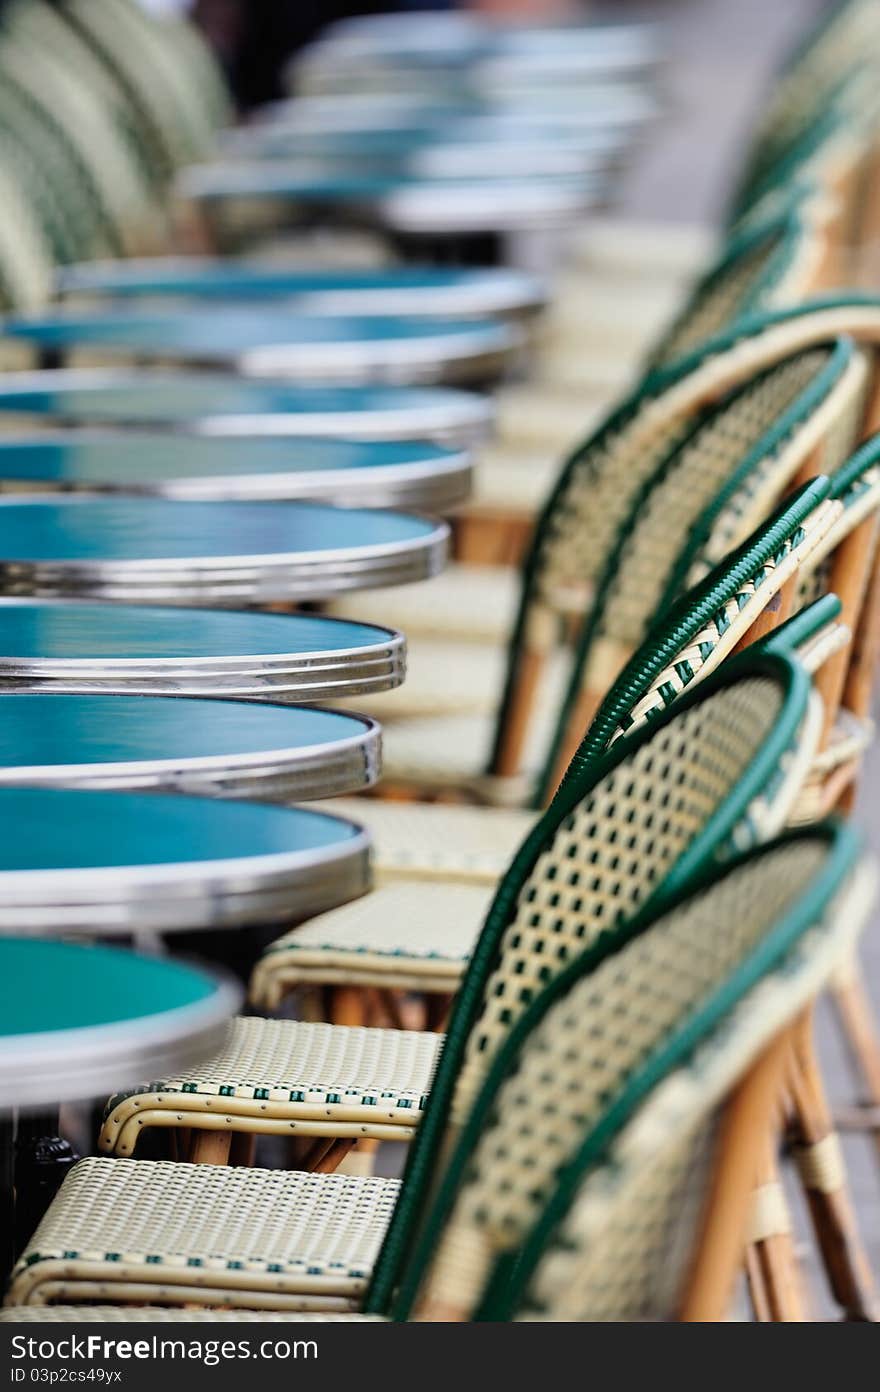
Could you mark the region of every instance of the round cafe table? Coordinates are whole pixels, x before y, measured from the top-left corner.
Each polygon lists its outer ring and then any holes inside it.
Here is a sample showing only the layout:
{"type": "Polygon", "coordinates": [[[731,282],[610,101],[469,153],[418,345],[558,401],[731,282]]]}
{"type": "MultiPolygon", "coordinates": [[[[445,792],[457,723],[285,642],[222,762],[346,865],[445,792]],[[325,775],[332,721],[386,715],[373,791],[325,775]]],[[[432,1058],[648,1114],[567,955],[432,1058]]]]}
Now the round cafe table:
{"type": "Polygon", "coordinates": [[[240,991],[232,984],[173,961],[144,957],[122,950],[63,942],[0,937],[0,1109],[6,1111],[95,1098],[164,1074],[172,1067],[191,1067],[222,1046],[225,1027],[240,1002],[240,991]]]}
{"type": "Polygon", "coordinates": [[[369,838],[365,831],[345,819],[305,809],[137,793],[44,787],[0,788],[4,836],[0,842],[0,935],[50,937],[80,935],[91,938],[198,932],[289,924],[356,898],[369,888],[369,838]]]}
{"type": "Polygon", "coordinates": [[[233,607],[326,598],[345,591],[406,583],[430,577],[443,567],[448,543],[447,525],[412,514],[379,510],[345,509],[307,502],[247,503],[174,501],[158,498],[98,497],[77,494],[23,502],[0,498],[0,593],[10,596],[88,598],[131,602],[233,607]]]}
{"type": "Polygon", "coordinates": [[[45,366],[58,367],[75,349],[139,361],[175,362],[185,366],[224,367],[247,376],[273,375],[301,383],[419,383],[492,382],[524,341],[516,327],[504,321],[487,319],[457,320],[443,318],[301,314],[283,307],[237,304],[215,305],[151,312],[147,309],[44,313],[4,319],[2,336],[33,348],[45,366]]]}
{"type": "MultiPolygon", "coordinates": [[[[52,1196],[76,1156],[69,1144],[58,1136],[58,1105],[98,1098],[116,1090],[138,1086],[147,1077],[165,1074],[169,1067],[190,1068],[222,1047],[226,1027],[243,995],[237,984],[175,962],[105,947],[18,937],[0,937],[0,1203],[2,1207],[2,1266],[7,1266],[38,1224],[52,1196]]],[[[10,828],[4,818],[4,842],[10,828]]]]}
{"type": "Polygon", "coordinates": [[[0,786],[44,786],[173,792],[283,804],[363,790],[378,779],[381,762],[381,730],[376,722],[367,717],[318,708],[214,699],[131,694],[10,692],[3,695],[0,725],[0,786]]]}
{"type": "Polygon", "coordinates": [[[586,24],[501,26],[486,24],[468,33],[446,31],[447,42],[440,27],[412,25],[395,34],[388,30],[329,32],[300,52],[290,72],[299,92],[328,94],[350,90],[413,91],[421,95],[532,85],[540,83],[575,85],[612,76],[618,79],[643,80],[656,67],[660,56],[657,26],[646,23],[586,24]]]}
{"type": "Polygon", "coordinates": [[[471,491],[472,467],[467,453],[426,442],[338,440],[326,438],[284,440],[267,436],[251,440],[130,430],[100,432],[70,429],[49,434],[0,436],[0,492],[10,487],[27,491],[84,491],[151,495],[174,499],[252,501],[314,499],[346,506],[411,507],[443,513],[467,499],[471,491]]]}
{"type": "Polygon", "coordinates": [[[0,599],[0,691],[57,692],[98,692],[221,697],[278,702],[347,701],[397,687],[404,679],[406,646],[402,634],[376,626],[310,614],[220,611],[92,603],[72,600],[0,599]]]}
{"type": "Polygon", "coordinates": [[[214,436],[340,437],[379,440],[427,439],[460,443],[472,442],[487,434],[493,409],[486,395],[444,387],[302,387],[275,380],[250,380],[233,374],[116,370],[61,369],[0,374],[0,420],[3,413],[47,423],[137,425],[184,429],[214,436]]]}
{"type": "Polygon", "coordinates": [[[302,313],[370,316],[434,315],[459,318],[490,317],[520,318],[530,316],[544,305],[545,289],[537,277],[506,268],[464,268],[408,264],[385,267],[320,268],[286,267],[267,262],[191,256],[95,262],[60,268],[55,285],[60,294],[118,299],[158,298],[195,301],[272,299],[302,313]]]}
{"type": "MultiPolygon", "coordinates": [[[[48,788],[0,788],[0,1033],[0,1111],[44,1108],[137,1086],[146,1079],[193,1066],[222,1046],[225,1025],[241,1003],[241,988],[169,960],[94,946],[46,940],[56,935],[121,936],[280,925],[334,907],[369,887],[368,838],[360,828],[339,818],[301,810],[187,798],[48,788]]],[[[10,1121],[0,1119],[0,1162],[8,1260],[32,1232],[75,1154],[58,1136],[58,1112],[18,1118],[15,1145],[10,1121]]]]}
{"type": "Polygon", "coordinates": [[[577,175],[454,177],[386,177],[367,174],[304,174],[299,163],[254,160],[190,166],[179,178],[180,195],[212,209],[224,203],[273,202],[381,228],[394,233],[450,237],[530,231],[568,226],[590,209],[604,190],[604,179],[592,172],[577,175]]]}

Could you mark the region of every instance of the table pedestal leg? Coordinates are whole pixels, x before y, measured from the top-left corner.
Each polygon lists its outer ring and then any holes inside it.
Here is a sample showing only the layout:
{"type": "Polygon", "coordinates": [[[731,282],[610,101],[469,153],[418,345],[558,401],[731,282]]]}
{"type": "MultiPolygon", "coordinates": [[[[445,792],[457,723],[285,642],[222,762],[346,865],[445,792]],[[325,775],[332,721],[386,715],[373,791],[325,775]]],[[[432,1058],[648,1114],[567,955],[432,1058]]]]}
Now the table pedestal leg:
{"type": "Polygon", "coordinates": [[[15,1213],[14,1236],[15,1256],[22,1250],[38,1225],[68,1172],[80,1157],[71,1145],[58,1134],[58,1111],[18,1116],[14,1153],[15,1213]]]}

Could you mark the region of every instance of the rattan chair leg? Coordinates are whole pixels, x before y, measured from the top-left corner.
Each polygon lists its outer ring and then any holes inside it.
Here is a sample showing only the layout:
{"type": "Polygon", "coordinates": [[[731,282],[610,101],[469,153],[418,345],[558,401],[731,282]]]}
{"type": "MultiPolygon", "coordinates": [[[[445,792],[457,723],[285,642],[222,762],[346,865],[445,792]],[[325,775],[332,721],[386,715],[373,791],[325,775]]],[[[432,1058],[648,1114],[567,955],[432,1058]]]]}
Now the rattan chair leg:
{"type": "Polygon", "coordinates": [[[778,1147],[779,1133],[777,1129],[767,1135],[757,1183],[751,1197],[752,1206],[746,1272],[753,1311],[758,1322],[806,1322],[809,1318],[809,1305],[794,1246],[791,1218],[778,1166],[778,1147]]]}
{"type": "Polygon", "coordinates": [[[513,776],[520,770],[525,741],[544,664],[543,652],[531,649],[522,653],[514,680],[514,688],[500,742],[493,763],[492,773],[502,777],[513,776]]]}
{"type": "Polygon", "coordinates": [[[880,556],[875,552],[871,573],[858,622],[850,648],[850,659],[843,695],[843,705],[861,719],[870,714],[877,670],[880,659],[880,556]]]}
{"type": "Polygon", "coordinates": [[[233,1165],[239,1165],[249,1167],[254,1167],[256,1155],[256,1135],[239,1132],[235,1132],[231,1139],[229,1163],[233,1165]]]}
{"type": "Polygon", "coordinates": [[[363,991],[356,987],[342,986],[332,988],[330,1020],[333,1024],[358,1027],[365,1026],[368,1022],[368,1001],[363,991]]]}
{"type": "MultiPolygon", "coordinates": [[[[858,628],[871,577],[879,521],[874,514],[864,520],[840,545],[836,553],[829,581],[829,590],[839,596],[842,606],[840,620],[855,633],[858,628]]],[[[822,743],[826,744],[832,730],[845,690],[850,659],[849,649],[843,649],[829,658],[816,677],[816,687],[823,701],[825,710],[825,726],[822,743]]]]}
{"type": "Polygon", "coordinates": [[[844,1160],[832,1120],[814,1050],[812,1010],[804,1014],[793,1030],[794,1055],[790,1086],[793,1111],[792,1126],[795,1142],[794,1154],[808,1203],[812,1222],[833,1295],[849,1319],[874,1321],[878,1314],[877,1297],[872,1271],[859,1233],[855,1214],[849,1193],[844,1160]]]}
{"type": "Polygon", "coordinates": [[[880,1038],[873,1009],[863,983],[857,959],[851,959],[840,971],[833,981],[830,992],[830,999],[838,1017],[854,1075],[864,1090],[865,1114],[865,1129],[870,1131],[877,1156],[880,1162],[880,1132],[871,1126],[867,1106],[875,1110],[880,1106],[880,1038]]]}
{"type": "Polygon", "coordinates": [[[333,1140],[324,1152],[320,1159],[310,1167],[312,1173],[323,1173],[327,1174],[335,1172],[357,1142],[352,1139],[345,1138],[333,1140]]]}
{"type": "Polygon", "coordinates": [[[194,1130],[189,1157],[191,1163],[202,1164],[225,1165],[229,1163],[232,1138],[232,1131],[218,1131],[194,1130]]]}
{"type": "Polygon", "coordinates": [[[725,1319],[736,1275],[741,1266],[750,1204],[762,1154],[769,1145],[768,1137],[778,1133],[782,1091],[789,1049],[786,1035],[776,1040],[753,1066],[732,1097],[724,1114],[715,1168],[703,1219],[703,1229],[681,1307],[681,1319],[692,1322],[713,1322],[725,1319]]]}
{"type": "Polygon", "coordinates": [[[520,512],[508,512],[494,508],[490,511],[471,512],[466,508],[452,519],[453,537],[453,553],[456,560],[467,564],[518,567],[526,554],[533,529],[534,519],[520,512]]]}

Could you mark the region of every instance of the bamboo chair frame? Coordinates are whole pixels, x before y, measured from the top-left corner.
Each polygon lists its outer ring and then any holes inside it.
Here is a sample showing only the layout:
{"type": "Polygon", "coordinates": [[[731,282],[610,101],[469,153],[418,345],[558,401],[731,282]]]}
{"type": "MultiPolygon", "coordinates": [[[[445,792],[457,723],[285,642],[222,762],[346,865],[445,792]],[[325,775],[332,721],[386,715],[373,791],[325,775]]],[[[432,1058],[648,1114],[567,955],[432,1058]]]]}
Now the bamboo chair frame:
{"type": "MultiPolygon", "coordinates": [[[[538,1123],[542,1091],[531,1105],[537,1112],[532,1120],[523,1090],[530,1076],[530,1055],[541,1065],[551,1066],[556,1017],[570,1022],[584,1014],[574,1003],[591,984],[589,963],[585,957],[535,1001],[493,1066],[458,1151],[454,1154],[393,1308],[396,1317],[406,1316],[414,1299],[426,1318],[500,1318],[509,1318],[520,1307],[532,1273],[547,1250],[548,1236],[559,1226],[585,1175],[589,1176],[609,1142],[625,1127],[653,1072],[654,1080],[666,1074],[677,1045],[668,1039],[663,1046],[641,1073],[637,1070],[620,1089],[593,1129],[586,1100],[575,1146],[566,1159],[555,1152],[529,1166],[525,1180],[514,1172],[521,1158],[515,1137],[521,1130],[525,1146],[538,1123]],[[540,1195],[548,1182],[553,1186],[542,1212],[540,1195]]],[[[819,879],[825,888],[817,897],[825,911],[807,907],[798,899],[781,920],[796,937],[828,912],[830,898],[840,896],[842,876],[852,874],[854,846],[850,833],[828,827],[818,833],[833,850],[809,878],[805,899],[819,879]]],[[[596,989],[619,959],[622,973],[629,943],[636,954],[649,948],[641,933],[662,940],[664,925],[676,920],[676,912],[646,927],[635,920],[598,970],[596,989]]],[[[687,895],[688,908],[679,903],[677,912],[700,914],[721,895],[714,917],[724,922],[723,897],[727,885],[736,885],[739,860],[706,888],[704,897],[687,895]]],[[[811,841],[794,836],[747,857],[745,864],[771,864],[775,854],[802,854],[811,841]]],[[[860,900],[856,922],[864,922],[866,885],[859,875],[846,901],[860,900]]],[[[564,1287],[574,1279],[570,1268],[565,1282],[557,1276],[558,1296],[565,1300],[564,1287]]],[[[694,1028],[691,1040],[706,1033],[692,1020],[682,1029],[694,1028]]],[[[702,1106],[708,1111],[705,1074],[701,1078],[702,1106]]],[[[554,1067],[561,1081],[567,1070],[561,1058],[554,1067]]],[[[588,1098],[592,1086],[587,1068],[583,1094],[588,1098]]],[[[572,1262],[562,1251],[557,1260],[564,1269],[572,1262]]],[[[543,1317],[565,1317],[551,1306],[543,1317]]],[[[733,991],[732,978],[726,979],[725,992],[733,991]]],[[[675,1263],[665,1241],[660,1248],[675,1263]]],[[[753,1139],[762,1134],[752,1121],[753,1139]]],[[[662,1149],[654,1132],[655,1152],[662,1149]]]]}

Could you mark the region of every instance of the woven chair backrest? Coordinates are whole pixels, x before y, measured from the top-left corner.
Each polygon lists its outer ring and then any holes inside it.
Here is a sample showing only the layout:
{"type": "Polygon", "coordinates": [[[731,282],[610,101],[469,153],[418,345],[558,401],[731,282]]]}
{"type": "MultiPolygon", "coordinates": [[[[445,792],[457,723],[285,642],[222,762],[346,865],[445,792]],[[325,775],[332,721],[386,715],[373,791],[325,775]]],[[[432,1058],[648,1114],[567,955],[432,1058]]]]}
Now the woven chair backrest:
{"type": "Polygon", "coordinates": [[[744,314],[783,305],[806,294],[815,287],[823,251],[822,233],[800,206],[748,226],[733,236],[719,262],[697,283],[680,315],[664,334],[648,365],[654,368],[671,365],[744,314]]]}
{"type": "Polygon", "coordinates": [[[828,107],[840,85],[859,66],[880,56],[880,17],[872,0],[847,0],[824,14],[818,25],[804,36],[776,78],[752,138],[750,149],[737,185],[737,202],[746,196],[748,188],[766,176],[767,171],[779,162],[802,135],[828,107]]]}
{"type": "Polygon", "coordinates": [[[603,760],[578,769],[523,844],[498,888],[454,1004],[444,1049],[410,1157],[404,1193],[376,1272],[371,1297],[382,1308],[430,1185],[440,1151],[465,1121],[493,1060],[530,1002],[575,960],[645,904],[659,903],[706,861],[722,861],[734,851],[772,836],[783,824],[815,751],[822,719],[805,673],[782,657],[733,664],[655,724],[620,742],[603,760]]]}
{"type": "MultiPolygon", "coordinates": [[[[637,499],[673,453],[703,425],[722,442],[728,429],[717,415],[719,405],[736,390],[754,386],[751,426],[770,430],[775,414],[790,407],[797,417],[797,399],[815,375],[821,386],[831,386],[821,355],[829,352],[828,339],[805,343],[820,353],[789,369],[782,369],[782,359],[797,356],[799,328],[786,325],[778,350],[762,362],[760,341],[754,345],[755,363],[751,361],[753,342],[772,319],[755,315],[748,341],[743,347],[735,331],[712,341],[711,359],[696,351],[689,359],[650,376],[568,460],[539,519],[525,567],[519,611],[509,649],[506,679],[489,764],[495,768],[518,697],[522,669],[529,654],[543,655],[568,642],[592,616],[601,581],[637,499]],[[754,380],[768,368],[780,368],[779,375],[757,385],[754,380]],[[786,333],[796,346],[784,353],[786,333]]],[[[728,448],[742,447],[743,437],[731,432],[750,413],[745,405],[733,416],[728,448]]],[[[880,307],[864,306],[865,316],[876,315],[880,333],[880,307]]],[[[845,365],[838,357],[827,371],[832,376],[845,365]]],[[[805,396],[801,410],[813,400],[805,396]]],[[[752,529],[744,527],[738,540],[752,529]]]]}
{"type": "Polygon", "coordinates": [[[611,546],[591,610],[580,628],[566,691],[532,800],[540,806],[559,780],[561,760],[640,648],[684,594],[735,552],[757,528],[764,526],[799,471],[827,472],[837,467],[857,439],[862,423],[869,370],[865,356],[847,339],[806,348],[766,370],[709,412],[682,444],[670,451],[636,497],[611,546]]]}
{"type": "Polygon", "coordinates": [[[691,1048],[791,945],[791,931],[778,928],[827,864],[830,845],[822,836],[790,838],[736,867],[709,888],[653,922],[637,918],[619,930],[614,947],[594,963],[586,954],[557,984],[536,1001],[496,1061],[472,1115],[460,1148],[467,1155],[462,1176],[454,1160],[443,1187],[448,1191],[459,1181],[458,1193],[442,1231],[428,1281],[431,1299],[442,1305],[462,1296],[470,1313],[486,1298],[497,1299],[527,1238],[540,1220],[568,1166],[582,1164],[585,1145],[594,1155],[631,1114],[648,1084],[658,1081],[658,1062],[675,1063],[676,1043],[685,1039],[691,1048]]]}
{"type": "Polygon", "coordinates": [[[47,120],[55,123],[64,136],[71,162],[58,196],[67,197],[67,186],[82,179],[94,200],[106,243],[111,251],[126,254],[157,246],[163,222],[157,211],[145,173],[133,154],[131,143],[115,121],[112,111],[81,77],[49,49],[12,30],[0,38],[0,69],[4,82],[11,82],[29,101],[41,107],[47,120]]]}
{"type": "MultiPolygon", "coordinates": [[[[785,582],[798,572],[821,544],[839,514],[839,505],[829,502],[830,482],[822,476],[804,485],[699,584],[687,592],[652,625],[646,638],[613,682],[583,738],[579,751],[581,761],[602,756],[617,740],[659,717],[690,685],[706,678],[731,654],[785,582]]],[[[550,795],[554,762],[552,756],[535,800],[540,805],[550,795]]],[[[557,745],[571,708],[571,696],[557,738],[557,745]]]]}
{"type": "Polygon", "coordinates": [[[768,850],[769,863],[756,872],[749,896],[738,905],[735,893],[717,907],[732,925],[747,913],[753,923],[764,917],[765,897],[778,905],[779,916],[757,951],[777,950],[763,977],[698,1046],[686,1063],[665,1076],[597,1164],[587,1145],[563,1180],[529,1239],[520,1271],[505,1291],[501,1309],[525,1319],[634,1320],[675,1318],[679,1313],[700,1242],[712,1236],[712,1181],[723,1140],[723,1106],[761,1050],[819,994],[865,927],[874,899],[876,879],[872,864],[856,865],[833,845],[816,865],[806,846],[817,841],[820,829],[812,831],[801,851],[792,857],[793,842],[768,850]],[[776,893],[787,869],[791,903],[776,893]]]}
{"type": "Polygon", "coordinates": [[[72,0],[68,7],[70,20],[118,74],[147,115],[170,171],[213,155],[216,133],[232,116],[226,85],[217,62],[193,25],[172,15],[152,16],[130,0],[120,4],[110,0],[96,6],[93,0],[72,0]]]}

